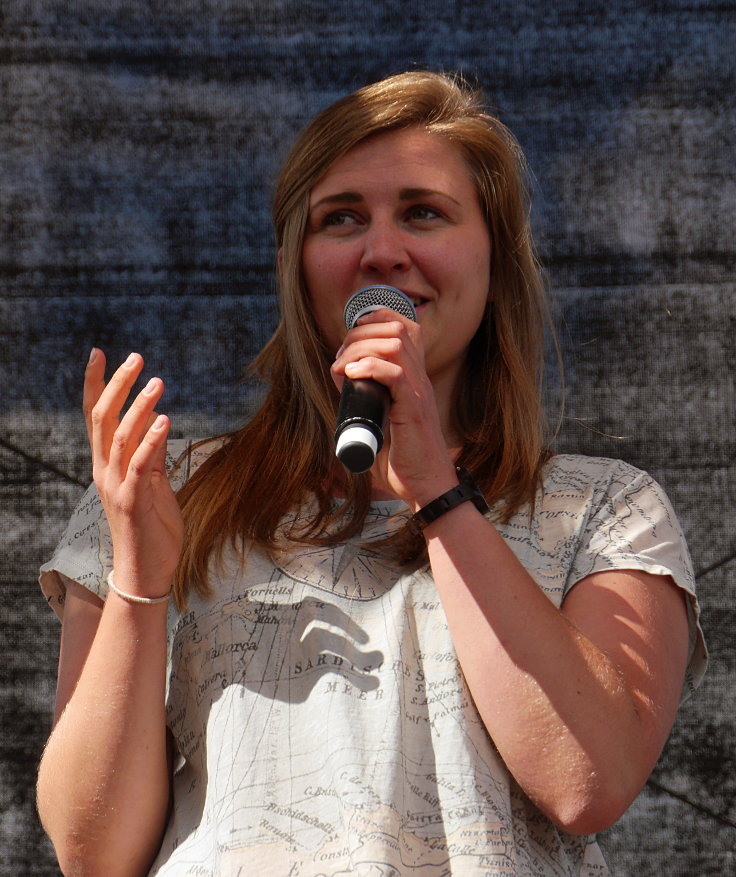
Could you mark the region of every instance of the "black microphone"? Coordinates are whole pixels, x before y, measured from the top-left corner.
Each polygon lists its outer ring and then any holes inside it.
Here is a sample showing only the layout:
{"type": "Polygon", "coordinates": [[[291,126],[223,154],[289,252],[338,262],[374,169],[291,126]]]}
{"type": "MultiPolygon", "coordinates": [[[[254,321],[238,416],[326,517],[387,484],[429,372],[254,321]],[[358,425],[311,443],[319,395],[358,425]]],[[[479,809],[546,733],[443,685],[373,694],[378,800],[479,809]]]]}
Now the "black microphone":
{"type": "MultiPolygon", "coordinates": [[[[336,455],[346,468],[356,474],[366,471],[372,466],[383,443],[383,437],[390,401],[390,392],[386,387],[372,379],[362,379],[352,380],[345,378],[342,390],[335,433],[336,455]]],[[[416,312],[410,299],[400,290],[387,286],[371,286],[359,290],[350,297],[344,308],[344,322],[347,330],[353,329],[361,316],[381,308],[388,308],[416,323],[416,312]]]]}

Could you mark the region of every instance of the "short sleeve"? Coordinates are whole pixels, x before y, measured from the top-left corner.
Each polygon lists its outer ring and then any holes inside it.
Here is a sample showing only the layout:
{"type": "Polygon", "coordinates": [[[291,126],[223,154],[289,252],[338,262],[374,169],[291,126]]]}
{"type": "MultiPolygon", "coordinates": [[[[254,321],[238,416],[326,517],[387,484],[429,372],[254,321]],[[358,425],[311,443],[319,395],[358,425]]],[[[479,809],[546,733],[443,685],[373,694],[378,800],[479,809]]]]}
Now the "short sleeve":
{"type": "Polygon", "coordinates": [[[568,579],[568,588],[592,573],[615,569],[635,569],[658,575],[670,576],[688,595],[689,627],[689,660],[683,697],[688,697],[701,681],[707,662],[707,652],[702,631],[692,564],[680,523],[663,489],[649,474],[620,461],[613,461],[606,478],[597,485],[596,495],[584,529],[568,579]]]}
{"type": "MultiPolygon", "coordinates": [[[[63,614],[63,606],[66,593],[66,580],[71,579],[104,600],[107,596],[107,577],[112,567],[113,549],[109,525],[96,487],[92,484],[85,492],[72,515],[50,560],[41,566],[39,578],[41,589],[48,603],[60,619],[63,614]]],[[[170,441],[167,448],[167,469],[172,486],[175,490],[185,482],[190,473],[190,450],[191,442],[182,440],[170,441]]]]}

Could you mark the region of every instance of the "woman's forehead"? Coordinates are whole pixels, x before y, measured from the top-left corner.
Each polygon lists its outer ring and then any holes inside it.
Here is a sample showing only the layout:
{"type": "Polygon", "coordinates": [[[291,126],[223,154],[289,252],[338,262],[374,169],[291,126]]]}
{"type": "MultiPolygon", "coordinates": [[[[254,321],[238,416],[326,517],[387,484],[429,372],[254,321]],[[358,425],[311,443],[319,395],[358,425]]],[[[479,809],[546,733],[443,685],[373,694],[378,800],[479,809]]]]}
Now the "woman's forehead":
{"type": "Polygon", "coordinates": [[[355,186],[393,184],[403,189],[444,187],[451,189],[469,184],[475,188],[471,171],[461,151],[445,137],[417,126],[375,134],[357,144],[338,158],[311,190],[310,203],[315,203],[330,192],[351,192],[355,186]]]}

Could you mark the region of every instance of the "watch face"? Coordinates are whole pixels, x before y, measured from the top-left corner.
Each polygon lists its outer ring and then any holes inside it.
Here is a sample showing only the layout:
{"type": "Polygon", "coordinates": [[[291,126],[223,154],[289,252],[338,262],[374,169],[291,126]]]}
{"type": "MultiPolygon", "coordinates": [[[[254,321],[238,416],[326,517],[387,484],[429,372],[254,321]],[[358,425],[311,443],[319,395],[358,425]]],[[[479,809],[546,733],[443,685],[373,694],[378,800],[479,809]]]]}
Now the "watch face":
{"type": "Polygon", "coordinates": [[[284,541],[284,548],[271,553],[272,561],[283,573],[296,580],[337,595],[356,600],[371,600],[377,598],[393,586],[400,576],[401,571],[389,552],[378,543],[406,524],[408,514],[403,503],[397,501],[378,504],[372,506],[362,532],[349,540],[335,545],[310,545],[284,541]]]}

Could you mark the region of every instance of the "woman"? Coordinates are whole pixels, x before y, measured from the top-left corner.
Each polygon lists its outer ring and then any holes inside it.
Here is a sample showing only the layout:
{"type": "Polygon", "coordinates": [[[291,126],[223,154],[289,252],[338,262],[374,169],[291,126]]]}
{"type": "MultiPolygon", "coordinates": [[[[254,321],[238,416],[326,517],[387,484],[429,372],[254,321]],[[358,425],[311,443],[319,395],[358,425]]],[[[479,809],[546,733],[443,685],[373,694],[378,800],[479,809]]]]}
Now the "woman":
{"type": "Polygon", "coordinates": [[[298,140],[280,178],[275,200],[282,320],[256,364],[271,389],[262,407],[242,431],[188,450],[166,479],[168,418],[154,413],[164,385],[154,377],[120,417],[144,361],[135,353],[104,384],[105,356],[93,350],[85,379],[85,402],[96,486],[86,495],[41,582],[63,620],[56,724],[40,767],[38,793],[42,818],[68,874],[474,875],[607,873],[592,835],[614,822],[640,791],[670,731],[685,677],[691,689],[703,674],[704,654],[687,551],[667,500],[647,475],[616,461],[550,455],[543,440],[539,381],[545,307],[530,237],[519,152],[511,136],[462,83],[430,73],[410,73],[368,86],[322,112],[298,140]],[[369,474],[352,476],[335,461],[333,433],[339,388],[345,378],[374,378],[392,394],[386,442],[369,474]],[[342,308],[353,292],[373,283],[398,287],[415,302],[416,323],[383,307],[344,331],[342,308]],[[488,503],[458,501],[459,466],[469,471],[488,503]],[[446,495],[448,510],[434,518],[421,510],[446,495]]]}

